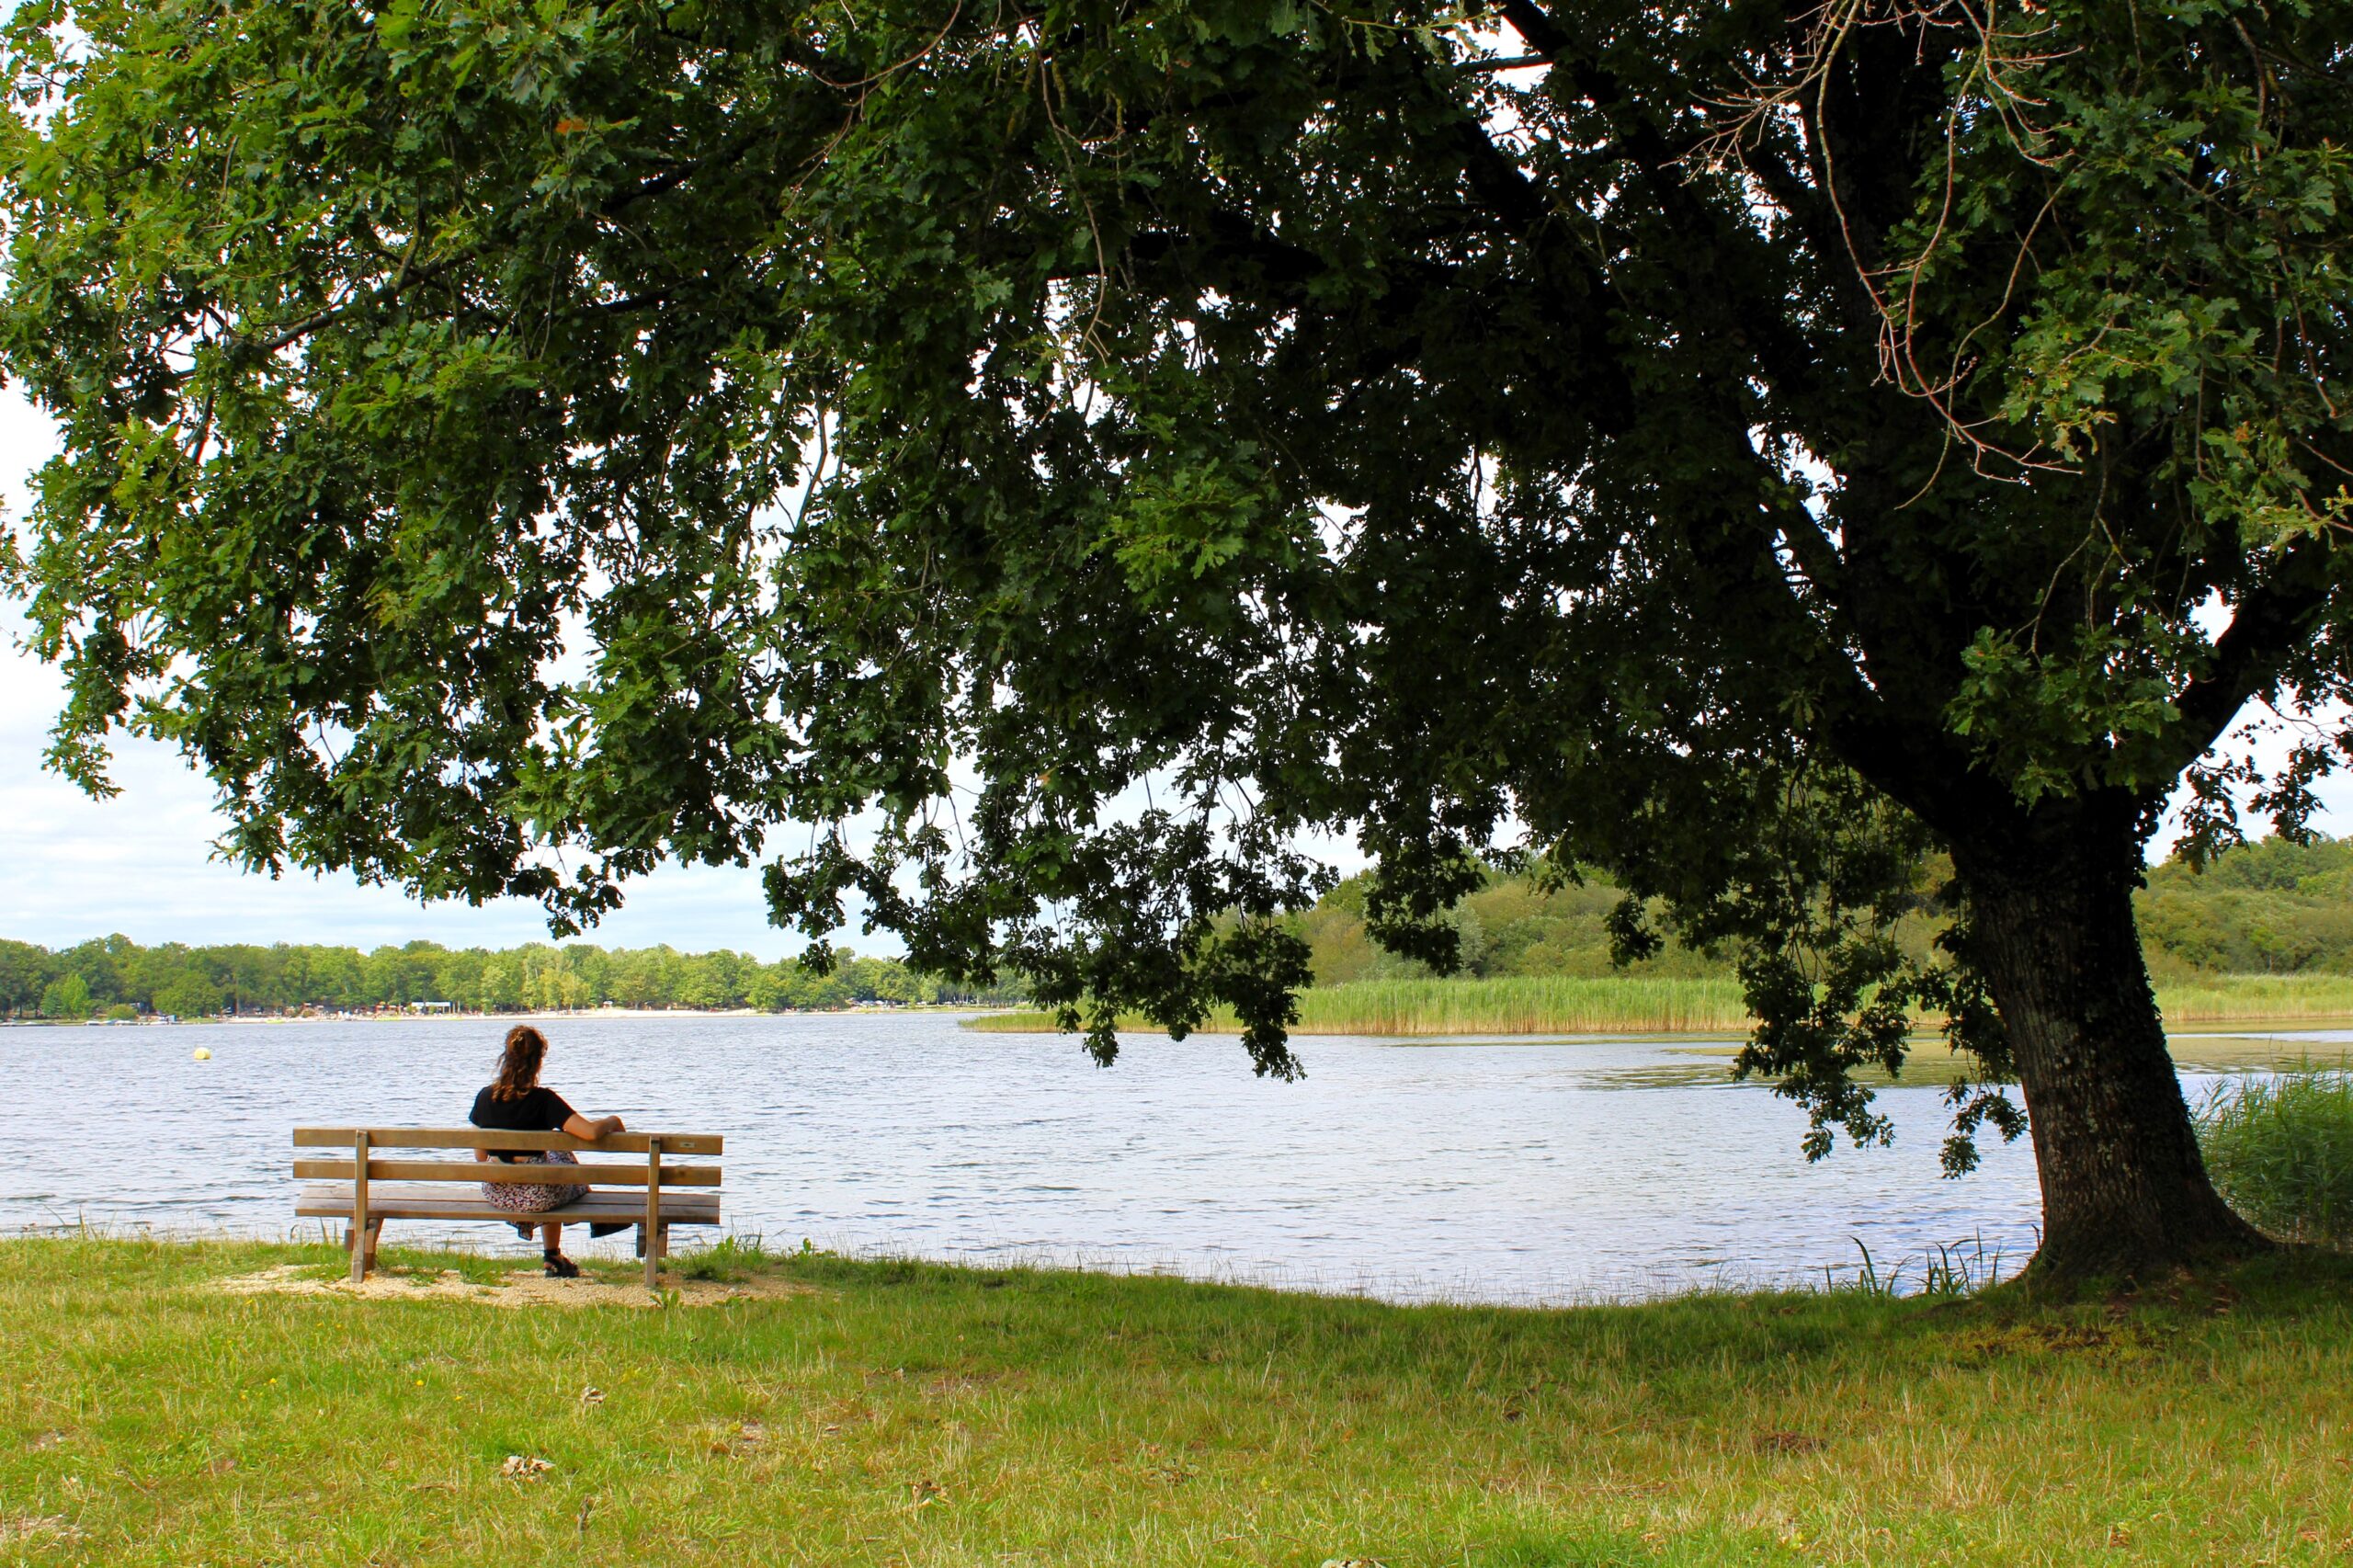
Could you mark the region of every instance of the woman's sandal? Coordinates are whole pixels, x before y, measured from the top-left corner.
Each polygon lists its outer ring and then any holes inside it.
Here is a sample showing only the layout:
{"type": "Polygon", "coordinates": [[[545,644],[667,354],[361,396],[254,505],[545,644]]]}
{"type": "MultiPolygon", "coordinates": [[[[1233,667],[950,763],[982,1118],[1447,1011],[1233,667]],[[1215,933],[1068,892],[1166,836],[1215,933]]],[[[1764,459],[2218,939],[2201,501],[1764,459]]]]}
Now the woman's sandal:
{"type": "Polygon", "coordinates": [[[558,1253],[543,1253],[544,1273],[546,1278],[578,1278],[582,1274],[579,1267],[573,1261],[558,1253]]]}

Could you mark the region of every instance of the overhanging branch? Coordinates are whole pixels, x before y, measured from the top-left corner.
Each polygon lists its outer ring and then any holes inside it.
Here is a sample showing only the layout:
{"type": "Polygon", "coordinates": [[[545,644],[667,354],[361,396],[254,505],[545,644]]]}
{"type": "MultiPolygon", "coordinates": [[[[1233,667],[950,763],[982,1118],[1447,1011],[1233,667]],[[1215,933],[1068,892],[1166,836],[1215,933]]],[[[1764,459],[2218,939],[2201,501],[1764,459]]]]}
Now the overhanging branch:
{"type": "Polygon", "coordinates": [[[2323,538],[2307,535],[2283,551],[2274,574],[2242,599],[2231,623],[2215,641],[2213,661],[2207,674],[2188,685],[2174,705],[2181,716],[2179,737],[2172,750],[2167,781],[2196,762],[2220,740],[2245,704],[2276,680],[2280,668],[2325,612],[2339,585],[2333,547],[2323,538]]]}

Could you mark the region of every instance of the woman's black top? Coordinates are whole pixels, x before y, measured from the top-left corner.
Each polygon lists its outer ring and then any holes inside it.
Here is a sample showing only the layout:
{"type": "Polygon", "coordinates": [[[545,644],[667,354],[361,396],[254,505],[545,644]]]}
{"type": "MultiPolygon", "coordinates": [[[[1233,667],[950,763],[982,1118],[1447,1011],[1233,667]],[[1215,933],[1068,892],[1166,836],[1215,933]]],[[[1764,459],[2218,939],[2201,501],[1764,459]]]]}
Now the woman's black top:
{"type": "MultiPolygon", "coordinates": [[[[517,1097],[501,1098],[493,1085],[478,1092],[470,1119],[472,1125],[495,1131],[559,1131],[575,1112],[559,1095],[543,1086],[535,1086],[517,1097]]],[[[508,1153],[498,1153],[494,1156],[512,1164],[518,1156],[508,1153]]]]}

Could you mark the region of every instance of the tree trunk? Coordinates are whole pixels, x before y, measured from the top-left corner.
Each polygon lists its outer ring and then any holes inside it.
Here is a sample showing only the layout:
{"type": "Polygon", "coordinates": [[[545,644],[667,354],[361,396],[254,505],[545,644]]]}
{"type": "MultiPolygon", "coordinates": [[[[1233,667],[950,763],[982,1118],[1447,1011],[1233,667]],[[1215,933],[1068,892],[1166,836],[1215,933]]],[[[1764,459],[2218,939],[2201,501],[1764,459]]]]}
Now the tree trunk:
{"type": "Polygon", "coordinates": [[[1955,853],[1972,910],[1972,955],[1985,975],[2008,1036],[2030,1122],[2044,1210],[2044,1239],[2029,1272],[2046,1279],[2150,1277],[2259,1251],[2270,1244],[2217,1196],[2206,1174],[2146,971],[2131,902],[2143,865],[2137,807],[2121,798],[2096,796],[2038,807],[1998,843],[1955,853]]]}

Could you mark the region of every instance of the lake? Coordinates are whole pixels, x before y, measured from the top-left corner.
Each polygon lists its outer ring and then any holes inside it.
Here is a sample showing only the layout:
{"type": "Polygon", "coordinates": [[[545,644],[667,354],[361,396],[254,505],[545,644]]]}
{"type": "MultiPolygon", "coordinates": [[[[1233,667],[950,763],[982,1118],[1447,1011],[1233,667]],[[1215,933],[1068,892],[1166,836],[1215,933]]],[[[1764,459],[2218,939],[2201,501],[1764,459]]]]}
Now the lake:
{"type": "MultiPolygon", "coordinates": [[[[1897,1144],[1802,1160],[1803,1113],[1761,1086],[1725,1082],[1722,1060],[1655,1040],[1398,1042],[1317,1036],[1298,1042],[1309,1076],[1293,1085],[1255,1079],[1232,1037],[1130,1037],[1115,1068],[1096,1069],[1069,1038],[964,1032],[948,1015],[880,1013],[759,1017],[583,1016],[542,1022],[552,1042],[545,1080],[586,1113],[621,1112],[633,1129],[724,1132],[728,1228],[767,1243],[976,1262],[1048,1262],[1418,1299],[1557,1302],[1852,1274],[1867,1244],[1882,1273],[1898,1259],[1915,1281],[1926,1248],[1962,1243],[2017,1267],[2033,1249],[2038,1201],[2029,1150],[1989,1142],[1981,1171],[1956,1182],[1938,1173],[1946,1109],[1931,1085],[1881,1091],[1897,1144]]],[[[89,1224],[279,1237],[295,1234],[289,1131],[294,1125],[459,1125],[494,1063],[503,1024],[450,1020],[0,1029],[0,1229],[89,1224]]],[[[444,1239],[529,1256],[532,1249],[485,1226],[393,1224],[387,1241],[444,1239]]]]}

